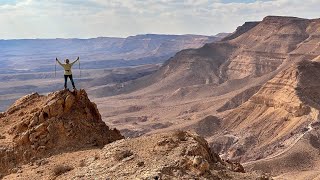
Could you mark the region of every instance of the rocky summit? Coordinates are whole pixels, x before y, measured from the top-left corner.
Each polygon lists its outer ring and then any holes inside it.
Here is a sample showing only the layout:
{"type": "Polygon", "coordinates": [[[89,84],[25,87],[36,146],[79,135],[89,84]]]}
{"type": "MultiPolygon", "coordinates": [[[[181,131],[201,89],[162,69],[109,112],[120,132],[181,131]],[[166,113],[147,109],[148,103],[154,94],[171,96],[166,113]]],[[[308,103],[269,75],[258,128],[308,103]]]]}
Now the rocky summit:
{"type": "Polygon", "coordinates": [[[67,90],[57,91],[46,96],[35,93],[25,96],[18,100],[5,112],[1,113],[0,126],[1,131],[0,146],[0,174],[7,174],[14,171],[17,166],[34,161],[40,158],[47,157],[56,154],[94,147],[101,147],[106,144],[124,138],[116,129],[111,130],[102,120],[96,105],[88,99],[87,93],[83,90],[72,92],[67,90]]]}

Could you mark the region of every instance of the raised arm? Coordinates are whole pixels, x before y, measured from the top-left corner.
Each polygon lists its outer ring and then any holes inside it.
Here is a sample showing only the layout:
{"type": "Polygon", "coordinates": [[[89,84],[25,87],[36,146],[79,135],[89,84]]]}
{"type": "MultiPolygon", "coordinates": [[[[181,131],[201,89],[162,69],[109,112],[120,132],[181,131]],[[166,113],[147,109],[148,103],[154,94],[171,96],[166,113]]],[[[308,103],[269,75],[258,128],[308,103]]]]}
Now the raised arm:
{"type": "Polygon", "coordinates": [[[70,64],[72,65],[78,61],[79,59],[79,57],[77,57],[77,59],[73,62],[70,64]]]}
{"type": "Polygon", "coordinates": [[[56,58],[56,61],[62,66],[64,65],[56,58]]]}

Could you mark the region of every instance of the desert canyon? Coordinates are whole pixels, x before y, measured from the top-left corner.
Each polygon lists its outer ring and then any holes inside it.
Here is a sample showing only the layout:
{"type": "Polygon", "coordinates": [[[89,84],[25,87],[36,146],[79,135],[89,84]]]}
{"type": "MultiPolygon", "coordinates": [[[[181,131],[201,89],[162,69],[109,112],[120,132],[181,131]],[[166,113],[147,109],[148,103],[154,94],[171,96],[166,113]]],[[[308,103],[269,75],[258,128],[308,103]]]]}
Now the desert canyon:
{"type": "MultiPolygon", "coordinates": [[[[296,17],[268,16],[258,22],[246,22],[232,33],[219,36],[209,42],[208,37],[203,37],[199,46],[199,40],[192,39],[169,53],[162,53],[169,51],[167,45],[157,46],[152,50],[143,48],[141,41],[136,42],[139,46],[130,52],[134,62],[128,66],[111,66],[112,62],[103,62],[103,57],[109,52],[99,49],[97,65],[111,63],[101,69],[94,67],[92,61],[86,60],[88,70],[83,70],[83,76],[77,80],[80,88],[76,91],[61,90],[60,80],[53,78],[53,71],[46,73],[36,70],[18,75],[7,72],[0,75],[2,85],[0,98],[8,104],[16,100],[10,107],[2,105],[3,111],[0,115],[0,178],[7,179],[193,179],[302,179],[320,179],[320,123],[319,119],[320,101],[320,19],[305,19],[296,17]],[[10,79],[16,84],[23,81],[25,89],[39,90],[19,98],[24,92],[15,91],[16,87],[5,81],[10,79]],[[36,81],[41,82],[31,88],[27,85],[36,81]],[[42,78],[24,80],[28,76],[42,78]],[[151,53],[153,57],[151,61],[146,59],[151,53]]],[[[125,61],[129,46],[127,50],[116,57],[125,61]]]]}

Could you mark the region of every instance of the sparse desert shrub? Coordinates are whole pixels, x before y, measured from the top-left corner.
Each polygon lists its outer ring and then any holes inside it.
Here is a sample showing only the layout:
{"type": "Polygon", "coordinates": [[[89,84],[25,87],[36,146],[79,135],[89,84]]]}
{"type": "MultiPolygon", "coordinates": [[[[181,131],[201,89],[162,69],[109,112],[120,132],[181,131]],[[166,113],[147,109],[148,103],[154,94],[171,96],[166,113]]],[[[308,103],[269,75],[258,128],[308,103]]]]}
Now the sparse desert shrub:
{"type": "Polygon", "coordinates": [[[53,172],[54,176],[60,176],[60,175],[65,173],[74,169],[74,168],[68,165],[58,165],[54,167],[53,172]]]}
{"type": "Polygon", "coordinates": [[[131,156],[134,154],[129,150],[123,150],[125,151],[117,152],[114,157],[117,161],[121,161],[121,160],[131,156]]]}

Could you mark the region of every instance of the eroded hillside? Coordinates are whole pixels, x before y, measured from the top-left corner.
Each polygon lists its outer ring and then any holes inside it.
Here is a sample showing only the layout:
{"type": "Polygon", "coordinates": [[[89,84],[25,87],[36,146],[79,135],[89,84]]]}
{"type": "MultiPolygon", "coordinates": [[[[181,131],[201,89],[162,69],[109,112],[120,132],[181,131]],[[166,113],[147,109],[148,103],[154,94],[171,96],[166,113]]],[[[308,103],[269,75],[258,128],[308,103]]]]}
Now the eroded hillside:
{"type": "Polygon", "coordinates": [[[281,72],[261,87],[261,89],[246,102],[241,105],[224,116],[223,121],[223,127],[237,138],[237,142],[230,147],[227,152],[229,158],[240,158],[244,161],[250,160],[261,159],[286,148],[303,134],[310,130],[310,124],[318,121],[320,93],[317,91],[320,84],[320,63],[315,61],[302,61],[281,72]]]}

